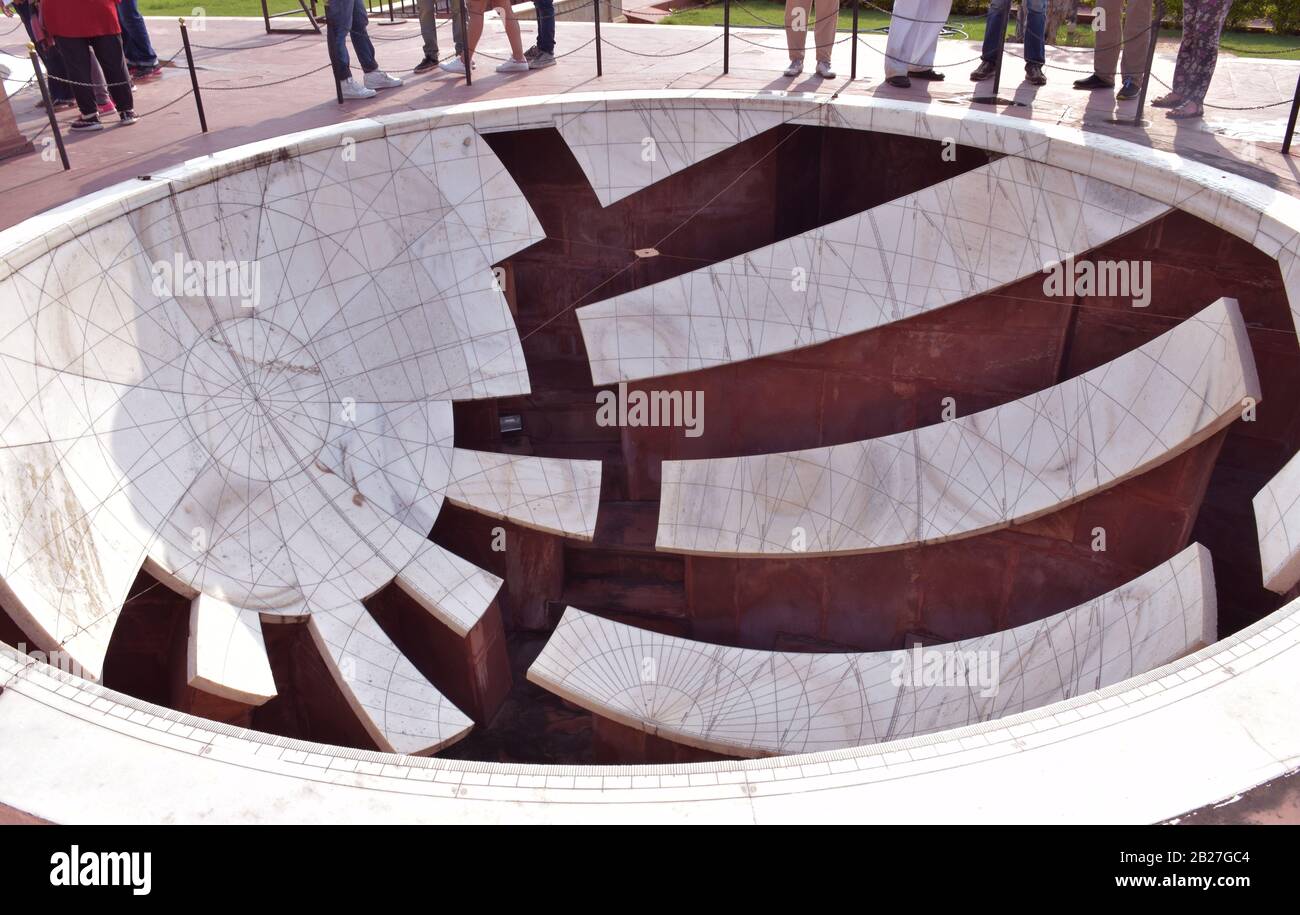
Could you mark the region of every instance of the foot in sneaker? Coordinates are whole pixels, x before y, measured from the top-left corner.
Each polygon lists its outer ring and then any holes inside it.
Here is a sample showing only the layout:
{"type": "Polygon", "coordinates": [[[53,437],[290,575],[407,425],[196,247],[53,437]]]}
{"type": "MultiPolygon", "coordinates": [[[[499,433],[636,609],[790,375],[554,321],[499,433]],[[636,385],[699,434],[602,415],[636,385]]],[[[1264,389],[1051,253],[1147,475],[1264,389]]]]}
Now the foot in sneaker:
{"type": "Polygon", "coordinates": [[[1141,86],[1135,79],[1126,77],[1123,81],[1121,88],[1116,94],[1117,100],[1129,100],[1138,98],[1141,93],[1141,86]]]}
{"type": "Polygon", "coordinates": [[[436,68],[438,64],[436,60],[425,55],[420,62],[416,66],[413,71],[416,74],[422,74],[430,71],[436,68]]]}
{"type": "Polygon", "coordinates": [[[375,90],[358,83],[354,77],[350,77],[340,83],[341,92],[344,99],[364,99],[373,97],[377,94],[375,90]]]}
{"type": "Polygon", "coordinates": [[[977,67],[970,75],[970,80],[976,82],[981,82],[992,78],[997,70],[996,62],[982,60],[977,67]]]}
{"type": "Polygon", "coordinates": [[[1035,86],[1042,86],[1047,84],[1047,79],[1044,73],[1042,64],[1034,63],[1026,63],[1026,81],[1035,86]]]}
{"type": "Polygon", "coordinates": [[[137,80],[147,80],[161,77],[162,69],[159,65],[148,67],[128,67],[130,78],[137,80]]]}
{"type": "Polygon", "coordinates": [[[795,77],[801,74],[803,69],[803,59],[792,59],[789,65],[784,72],[783,75],[787,77],[795,77]]]}
{"type": "Polygon", "coordinates": [[[525,60],[531,61],[537,57],[541,52],[537,45],[533,45],[524,52],[525,60]]]}
{"type": "Polygon", "coordinates": [[[530,69],[529,62],[525,60],[518,60],[511,58],[496,67],[496,71],[501,73],[520,72],[525,72],[530,69]]]}
{"type": "Polygon", "coordinates": [[[119,112],[119,118],[120,126],[129,126],[133,125],[138,121],[138,117],[133,110],[130,109],[119,112]]]}
{"type": "Polygon", "coordinates": [[[364,84],[367,89],[378,90],[398,87],[403,84],[401,79],[392,76],[381,70],[374,70],[364,74],[364,84]]]}
{"type": "Polygon", "coordinates": [[[553,54],[549,52],[539,52],[536,56],[528,60],[529,69],[541,69],[555,65],[556,60],[553,54]]]}
{"type": "Polygon", "coordinates": [[[458,57],[442,62],[440,66],[443,71],[464,75],[465,71],[463,60],[458,57]]]}
{"type": "Polygon", "coordinates": [[[101,115],[105,115],[114,113],[117,111],[115,103],[109,101],[97,106],[98,112],[101,115]]]}
{"type": "Polygon", "coordinates": [[[816,73],[818,77],[826,79],[833,79],[836,75],[829,62],[823,61],[818,61],[816,68],[816,73]]]}
{"type": "Polygon", "coordinates": [[[88,116],[83,115],[75,120],[69,125],[69,129],[75,131],[89,131],[102,130],[103,126],[97,114],[88,116]]]}

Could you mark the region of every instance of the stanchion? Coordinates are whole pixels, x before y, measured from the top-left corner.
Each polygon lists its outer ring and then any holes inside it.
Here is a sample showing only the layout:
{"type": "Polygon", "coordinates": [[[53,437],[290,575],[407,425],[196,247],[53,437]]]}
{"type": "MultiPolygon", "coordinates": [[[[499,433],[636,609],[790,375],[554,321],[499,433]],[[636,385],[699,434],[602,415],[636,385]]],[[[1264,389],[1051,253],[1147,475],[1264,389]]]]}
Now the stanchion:
{"type": "Polygon", "coordinates": [[[186,21],[183,17],[178,20],[185,53],[199,120],[202,132],[207,133],[208,129],[198,81],[189,38],[186,21]]]}
{"type": "Polygon", "coordinates": [[[466,78],[466,86],[472,85],[471,62],[469,47],[469,37],[467,11],[467,0],[460,0],[459,7],[459,14],[461,22],[461,32],[463,39],[462,60],[466,78]]]}
{"type": "Polygon", "coordinates": [[[1004,100],[999,98],[1001,72],[1004,58],[1004,54],[1007,22],[1004,22],[999,37],[996,64],[993,80],[993,86],[991,95],[983,96],[974,96],[972,101],[976,103],[987,104],[995,106],[1004,100]]]}
{"type": "Polygon", "coordinates": [[[31,63],[38,83],[49,119],[51,129],[64,171],[72,169],[71,168],[59,127],[52,100],[36,49],[34,44],[29,42],[27,46],[31,63]]]}
{"type": "Polygon", "coordinates": [[[1150,38],[1145,71],[1135,116],[1133,122],[1133,126],[1142,126],[1144,109],[1159,35],[1159,31],[1165,12],[1165,0],[1157,0],[1150,38]]]}
{"type": "Polygon", "coordinates": [[[723,71],[724,75],[729,74],[729,41],[730,19],[730,0],[724,0],[724,21],[723,25],[724,29],[723,42],[723,71]]]}
{"type": "Polygon", "coordinates": [[[601,32],[600,25],[601,21],[600,0],[593,0],[595,37],[595,52],[597,73],[598,77],[603,76],[601,32]]]}
{"type": "Polygon", "coordinates": [[[1283,142],[1282,149],[1282,155],[1289,155],[1293,137],[1296,128],[1297,120],[1297,115],[1300,114],[1300,79],[1298,79],[1295,96],[1289,117],[1286,136],[1283,142]]]}
{"type": "Polygon", "coordinates": [[[856,80],[858,53],[859,11],[859,0],[852,0],[853,4],[852,23],[852,40],[851,63],[851,80],[856,80]]]}

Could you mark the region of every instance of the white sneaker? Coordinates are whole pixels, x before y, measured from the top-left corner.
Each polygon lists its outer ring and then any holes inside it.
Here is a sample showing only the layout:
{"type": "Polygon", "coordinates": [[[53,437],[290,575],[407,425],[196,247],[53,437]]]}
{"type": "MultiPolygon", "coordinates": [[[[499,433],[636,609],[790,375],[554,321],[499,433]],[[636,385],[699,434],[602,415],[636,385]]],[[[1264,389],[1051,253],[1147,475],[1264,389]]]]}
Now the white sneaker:
{"type": "Polygon", "coordinates": [[[455,57],[443,62],[439,65],[442,70],[449,72],[463,75],[466,72],[462,58],[455,57]]]}
{"type": "Polygon", "coordinates": [[[516,72],[527,72],[530,68],[527,60],[520,60],[510,59],[500,64],[496,69],[497,72],[505,73],[516,72]]]}
{"type": "Polygon", "coordinates": [[[803,69],[803,59],[791,60],[790,64],[784,72],[784,76],[789,77],[794,77],[799,75],[803,69]]]}
{"type": "Polygon", "coordinates": [[[819,77],[826,79],[833,79],[836,75],[828,62],[818,61],[816,68],[816,72],[819,77]]]}
{"type": "Polygon", "coordinates": [[[399,78],[393,77],[381,70],[376,70],[364,74],[364,83],[366,88],[374,90],[393,88],[401,86],[404,82],[399,78]]]}
{"type": "Polygon", "coordinates": [[[346,80],[341,82],[341,91],[344,99],[361,99],[370,98],[376,95],[376,91],[357,82],[354,77],[350,77],[346,80]]]}

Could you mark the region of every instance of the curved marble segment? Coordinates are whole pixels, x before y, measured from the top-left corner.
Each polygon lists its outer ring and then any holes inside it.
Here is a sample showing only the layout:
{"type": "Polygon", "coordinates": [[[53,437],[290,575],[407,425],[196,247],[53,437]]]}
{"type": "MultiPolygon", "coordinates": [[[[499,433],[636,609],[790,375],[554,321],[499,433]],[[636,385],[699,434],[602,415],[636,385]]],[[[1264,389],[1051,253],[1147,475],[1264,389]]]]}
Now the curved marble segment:
{"type": "MultiPolygon", "coordinates": [[[[375,630],[359,603],[394,580],[430,612],[464,636],[489,607],[501,582],[427,542],[452,479],[454,399],[526,394],[530,389],[519,336],[493,265],[544,237],[540,224],[507,171],[470,124],[457,124],[256,159],[243,169],[213,170],[213,180],[181,182],[130,211],[80,232],[0,278],[0,377],[10,394],[0,402],[0,596],[39,648],[65,650],[90,677],[97,677],[121,606],[141,566],[194,602],[189,680],[200,688],[253,704],[275,695],[257,628],[257,616],[328,615],[323,631],[337,661],[369,659],[385,672],[349,682],[382,745],[425,751],[455,738],[468,724],[375,630]],[[355,639],[339,628],[363,626],[355,639]]],[[[532,489],[522,501],[506,486],[505,509],[563,526],[567,508],[560,489],[548,508],[532,489]]],[[[558,460],[543,478],[563,475],[558,460]]]]}
{"type": "Polygon", "coordinates": [[[248,705],[260,705],[277,695],[274,678],[267,654],[259,615],[256,611],[244,610],[201,593],[191,603],[187,651],[187,685],[205,692],[248,705]]]}
{"type": "Polygon", "coordinates": [[[577,309],[595,383],[599,385],[701,369],[810,346],[934,310],[1040,272],[1047,265],[1094,248],[1170,211],[1166,205],[1100,180],[1022,158],[1007,157],[915,193],[740,256],[577,309]]]}
{"type": "Polygon", "coordinates": [[[496,517],[548,532],[589,540],[593,537],[599,505],[602,462],[537,457],[474,451],[456,448],[446,496],[451,501],[496,517]]]}
{"type": "Polygon", "coordinates": [[[658,101],[641,102],[600,101],[585,107],[585,111],[567,111],[554,117],[554,122],[604,208],[677,172],[782,123],[787,115],[778,109],[743,110],[740,106],[728,107],[686,104],[669,106],[658,101]]]}
{"type": "Polygon", "coordinates": [[[1162,665],[1215,641],[1217,613],[1210,553],[1198,543],[1134,581],[1072,609],[1023,626],[977,638],[903,651],[850,654],[818,654],[758,651],[691,641],[617,623],[570,607],[527,675],[529,680],[586,709],[642,731],[715,752],[750,757],[822,751],[920,735],[990,720],[1057,702],[1119,682],[1162,665]]]}
{"type": "Polygon", "coordinates": [[[420,755],[432,754],[466,736],[474,723],[419,673],[360,603],[344,608],[312,614],[308,625],[313,638],[344,695],[371,736],[383,751],[420,755]]]}
{"type": "Polygon", "coordinates": [[[1284,249],[1278,252],[1277,258],[1294,323],[1297,329],[1297,333],[1300,334],[1300,251],[1292,249],[1284,249]]]}
{"type": "Polygon", "coordinates": [[[1223,299],[1136,350],[1063,383],[1008,404],[912,431],[846,444],[786,453],[663,463],[657,547],[669,551],[741,555],[871,552],[958,538],[1023,522],[1108,488],[1182,453],[1239,418],[1245,397],[1260,399],[1260,389],[1245,329],[1236,300],[1223,299]]]}
{"type": "Polygon", "coordinates": [[[434,543],[427,542],[395,579],[398,587],[445,625],[463,637],[478,623],[495,599],[503,583],[502,579],[434,543]]]}
{"type": "Polygon", "coordinates": [[[1264,587],[1280,594],[1288,593],[1300,580],[1300,455],[1296,455],[1253,497],[1253,505],[1256,521],[1264,587]]]}

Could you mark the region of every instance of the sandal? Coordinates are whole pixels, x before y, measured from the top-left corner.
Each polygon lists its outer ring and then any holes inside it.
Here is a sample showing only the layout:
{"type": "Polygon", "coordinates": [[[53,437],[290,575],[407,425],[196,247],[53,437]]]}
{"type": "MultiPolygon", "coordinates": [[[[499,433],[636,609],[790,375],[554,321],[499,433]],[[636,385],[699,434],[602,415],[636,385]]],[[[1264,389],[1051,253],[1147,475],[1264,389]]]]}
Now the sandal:
{"type": "Polygon", "coordinates": [[[1151,102],[1152,107],[1159,108],[1177,108],[1184,104],[1186,100],[1174,93],[1171,92],[1151,102]]]}
{"type": "Polygon", "coordinates": [[[1178,107],[1166,112],[1166,118],[1176,120],[1187,120],[1203,118],[1204,111],[1202,106],[1198,103],[1193,101],[1187,101],[1178,107]]]}

